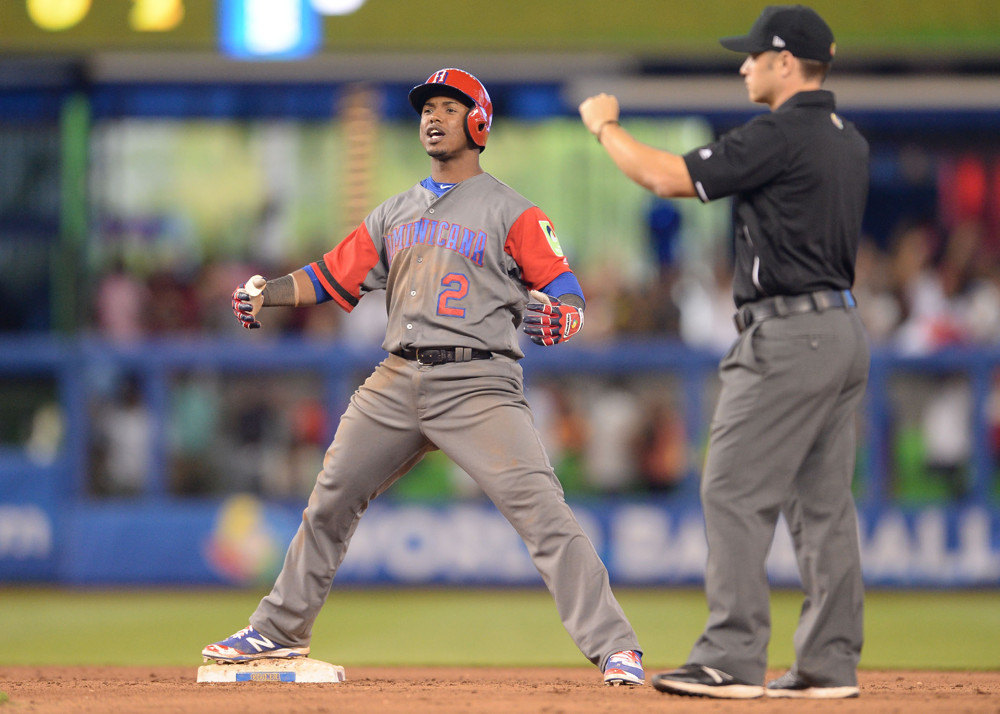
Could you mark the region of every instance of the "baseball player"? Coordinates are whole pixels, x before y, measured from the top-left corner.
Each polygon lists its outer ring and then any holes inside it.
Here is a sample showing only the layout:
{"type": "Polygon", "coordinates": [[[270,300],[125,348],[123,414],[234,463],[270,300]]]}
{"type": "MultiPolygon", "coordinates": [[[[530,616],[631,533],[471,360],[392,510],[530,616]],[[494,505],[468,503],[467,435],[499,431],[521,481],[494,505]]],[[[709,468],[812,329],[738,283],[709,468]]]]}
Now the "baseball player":
{"type": "Polygon", "coordinates": [[[862,645],[862,576],[855,510],[851,490],[855,453],[854,417],[867,383],[869,350],[851,289],[868,183],[868,144],[854,127],[837,113],[833,94],[821,88],[835,51],[833,32],[815,10],[799,5],[766,7],[747,35],[722,39],[723,47],[747,54],[740,71],[751,99],[771,109],[712,143],[680,156],[636,142],[619,123],[618,101],[610,95],[593,96],[580,105],[581,119],[627,176],[661,196],[698,197],[705,202],[734,195],[735,237],[734,295],[739,338],[720,364],[721,389],[713,421],[701,489],[709,551],[705,582],[711,616],[683,667],[652,677],[654,687],[666,693],[724,698],[784,697],[833,699],[858,696],[856,669],[862,645]],[[769,595],[765,564],[780,512],[789,525],[806,596],[795,638],[796,661],[789,672],[763,686],[770,629],[769,595]]]}
{"type": "Polygon", "coordinates": [[[273,589],[250,617],[248,627],[203,649],[205,659],[229,662],[307,656],[313,626],[358,523],[370,501],[390,487],[430,450],[440,449],[473,478],[520,535],[552,595],[565,628],[586,657],[602,669],[606,684],[640,685],[644,680],[639,641],[610,588],[607,570],[564,500],[563,491],[546,456],[525,399],[517,331],[527,307],[524,330],[536,344],[554,345],[572,338],[582,328],[585,304],[582,291],[561,250],[550,220],[539,208],[479,167],[491,127],[493,107],[485,87],[469,72],[446,67],[409,92],[409,101],[420,117],[419,140],[431,159],[431,176],[376,207],[356,230],[320,259],[284,277],[267,281],[256,275],[233,293],[233,311],[248,330],[260,327],[257,315],[263,306],[307,306],[331,300],[350,313],[363,293],[385,288],[388,323],[383,347],[389,354],[350,399],[273,589]]]}

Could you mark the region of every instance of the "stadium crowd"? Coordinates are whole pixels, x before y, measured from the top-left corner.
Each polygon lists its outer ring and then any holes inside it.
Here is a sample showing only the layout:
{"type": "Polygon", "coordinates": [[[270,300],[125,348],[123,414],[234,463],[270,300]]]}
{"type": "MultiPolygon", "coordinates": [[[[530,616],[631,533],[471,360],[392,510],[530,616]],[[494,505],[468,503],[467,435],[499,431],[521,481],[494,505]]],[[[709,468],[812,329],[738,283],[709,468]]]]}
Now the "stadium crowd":
{"type": "MultiPolygon", "coordinates": [[[[931,202],[917,190],[906,201],[873,188],[872,202],[887,208],[893,224],[881,233],[862,236],[854,291],[873,346],[915,356],[953,347],[996,345],[1000,339],[1000,185],[986,161],[962,156],[937,169],[931,202]]],[[[173,489],[181,494],[249,490],[280,497],[308,492],[330,432],[329,416],[306,377],[262,381],[250,399],[239,395],[239,385],[202,375],[179,381],[172,402],[173,489]]],[[[700,464],[699,437],[686,433],[674,382],[657,379],[652,390],[642,374],[632,379],[588,379],[570,384],[528,385],[552,457],[569,493],[671,492],[700,464]]],[[[661,234],[650,227],[650,253],[660,259],[645,281],[618,275],[606,265],[578,269],[588,299],[585,330],[575,339],[597,344],[649,337],[668,338],[720,354],[734,339],[728,251],[722,249],[709,265],[681,265],[661,234]]],[[[301,264],[262,264],[249,261],[192,262],[145,274],[130,269],[120,260],[111,263],[92,294],[94,332],[109,339],[127,341],[162,335],[240,337],[241,328],[229,311],[230,292],[250,274],[281,275],[301,264]]],[[[970,450],[969,427],[972,396],[967,379],[957,376],[938,381],[916,378],[896,386],[897,469],[916,471],[939,483],[929,491],[961,498],[970,450]]],[[[116,456],[123,449],[144,449],[143,408],[132,382],[108,382],[108,393],[95,399],[94,491],[108,493],[142,491],[142,461],[116,456]],[[130,437],[134,444],[115,444],[130,437]]],[[[333,305],[321,310],[270,309],[264,318],[266,335],[342,341],[369,348],[380,344],[385,321],[383,300],[379,292],[363,298],[351,320],[333,305]]],[[[445,461],[432,457],[396,491],[412,497],[468,495],[472,484],[445,461]]],[[[1000,443],[1000,390],[992,420],[1000,443]]]]}

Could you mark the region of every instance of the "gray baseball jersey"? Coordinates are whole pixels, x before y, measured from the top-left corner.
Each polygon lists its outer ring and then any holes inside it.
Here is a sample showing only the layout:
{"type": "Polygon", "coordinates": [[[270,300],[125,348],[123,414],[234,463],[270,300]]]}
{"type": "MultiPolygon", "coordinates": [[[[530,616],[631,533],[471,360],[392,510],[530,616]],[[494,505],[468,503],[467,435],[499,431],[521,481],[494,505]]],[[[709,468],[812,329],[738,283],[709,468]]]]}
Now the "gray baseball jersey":
{"type": "Polygon", "coordinates": [[[346,310],[352,310],[362,292],[385,287],[389,322],[383,346],[390,354],[353,396],[341,420],[276,583],[249,621],[258,632],[288,646],[308,645],[312,629],[356,527],[371,500],[391,486],[430,450],[440,449],[473,478],[520,535],[555,602],[565,627],[587,659],[603,668],[609,656],[623,650],[640,650],[636,635],[611,591],[607,570],[567,504],[537,432],[524,396],[516,329],[530,289],[541,288],[569,269],[547,218],[536,206],[485,172],[464,180],[440,196],[420,184],[382,203],[351,235],[311,267],[325,290],[346,310]],[[463,359],[433,365],[421,364],[410,350],[427,347],[464,348],[463,359]]]}
{"type": "Polygon", "coordinates": [[[312,266],[324,289],[345,309],[351,310],[363,292],[385,288],[389,323],[383,347],[388,353],[416,347],[459,346],[491,351],[518,359],[522,357],[516,332],[530,289],[540,289],[570,269],[548,218],[538,207],[486,172],[461,182],[440,197],[420,184],[380,204],[356,231],[312,266]]]}

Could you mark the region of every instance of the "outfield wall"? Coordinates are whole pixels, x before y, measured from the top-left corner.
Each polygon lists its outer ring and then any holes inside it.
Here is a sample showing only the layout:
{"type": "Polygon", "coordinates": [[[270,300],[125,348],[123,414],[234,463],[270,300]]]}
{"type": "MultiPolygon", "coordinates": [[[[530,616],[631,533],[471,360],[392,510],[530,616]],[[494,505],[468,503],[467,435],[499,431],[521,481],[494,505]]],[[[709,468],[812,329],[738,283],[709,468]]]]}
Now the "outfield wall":
{"type": "MultiPolygon", "coordinates": [[[[299,510],[265,503],[245,494],[213,504],[77,507],[66,517],[61,544],[42,536],[37,539],[38,555],[55,554],[55,580],[72,585],[170,584],[245,585],[269,583],[276,574],[286,546],[301,519],[299,510]]],[[[362,520],[336,581],[340,585],[536,585],[542,583],[517,535],[490,504],[476,502],[433,507],[421,504],[374,504],[362,520]]],[[[864,508],[860,515],[865,582],[870,586],[931,587],[1000,586],[1000,520],[997,513],[977,505],[955,508],[928,507],[907,513],[896,508],[864,508]]],[[[707,549],[700,510],[696,504],[649,501],[572,503],[575,512],[606,563],[613,582],[622,585],[684,585],[702,582],[707,549]]],[[[768,564],[769,577],[776,586],[798,585],[797,567],[787,529],[781,522],[768,564]]]]}
{"type": "MultiPolygon", "coordinates": [[[[0,580],[94,586],[145,585],[259,585],[271,582],[301,518],[300,510],[244,494],[213,503],[75,505],[55,512],[30,503],[8,503],[0,508],[0,580]]],[[[516,533],[490,504],[478,502],[443,505],[376,503],[363,518],[336,581],[342,585],[451,585],[516,586],[540,584],[540,579],[516,533]]],[[[860,528],[865,581],[868,586],[929,587],[994,587],[1000,585],[1000,519],[996,511],[979,506],[927,507],[907,512],[897,508],[861,508],[860,528]]],[[[570,504],[608,567],[613,582],[622,585],[688,585],[702,582],[706,555],[703,519],[696,503],[666,503],[653,497],[639,501],[608,500],[570,504]]],[[[772,583],[781,586],[798,585],[797,567],[787,529],[781,521],[767,566],[772,583]]]]}

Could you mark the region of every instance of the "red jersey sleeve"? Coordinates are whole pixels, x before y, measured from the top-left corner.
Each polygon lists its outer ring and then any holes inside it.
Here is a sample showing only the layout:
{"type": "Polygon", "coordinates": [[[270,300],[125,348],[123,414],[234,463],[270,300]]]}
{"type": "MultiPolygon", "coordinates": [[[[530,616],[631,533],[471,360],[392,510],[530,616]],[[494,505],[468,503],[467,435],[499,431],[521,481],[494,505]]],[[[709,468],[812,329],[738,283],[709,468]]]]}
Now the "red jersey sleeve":
{"type": "Polygon", "coordinates": [[[549,218],[537,207],[533,206],[522,213],[509,230],[505,244],[505,250],[521,268],[523,282],[531,289],[540,289],[546,286],[560,274],[570,271],[570,267],[564,255],[549,218]]]}
{"type": "Polygon", "coordinates": [[[352,311],[360,299],[361,287],[367,275],[381,260],[366,227],[363,223],[320,260],[310,264],[320,283],[330,296],[347,312],[352,311]]]}

